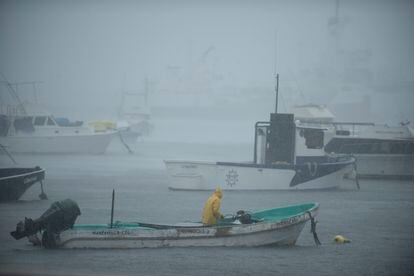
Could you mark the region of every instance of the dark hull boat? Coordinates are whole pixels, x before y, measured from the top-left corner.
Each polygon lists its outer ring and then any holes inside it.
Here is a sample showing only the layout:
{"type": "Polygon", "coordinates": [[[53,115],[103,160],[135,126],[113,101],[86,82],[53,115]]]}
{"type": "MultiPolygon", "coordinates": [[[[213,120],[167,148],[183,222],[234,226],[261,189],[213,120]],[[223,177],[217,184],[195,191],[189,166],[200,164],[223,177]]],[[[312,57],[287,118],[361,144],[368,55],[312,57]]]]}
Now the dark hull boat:
{"type": "MultiPolygon", "coordinates": [[[[29,168],[22,168],[12,167],[10,168],[0,168],[0,202],[11,201],[18,200],[25,192],[30,187],[37,182],[41,182],[41,186],[45,176],[45,170],[39,167],[29,168]]],[[[40,193],[40,198],[45,198],[46,196],[43,192],[43,186],[41,195],[40,193]]]]}

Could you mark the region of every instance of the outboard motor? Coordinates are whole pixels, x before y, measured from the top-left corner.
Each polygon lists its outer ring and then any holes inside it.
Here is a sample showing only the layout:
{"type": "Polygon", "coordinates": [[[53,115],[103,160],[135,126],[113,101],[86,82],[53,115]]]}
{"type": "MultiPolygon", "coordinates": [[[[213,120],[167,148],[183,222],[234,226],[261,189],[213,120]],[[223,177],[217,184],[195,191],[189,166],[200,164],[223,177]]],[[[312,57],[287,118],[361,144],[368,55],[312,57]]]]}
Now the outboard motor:
{"type": "Polygon", "coordinates": [[[73,227],[74,224],[77,218],[81,213],[78,204],[74,201],[70,199],[66,199],[66,200],[54,202],[38,219],[25,218],[24,223],[22,220],[17,224],[16,231],[9,233],[17,240],[27,236],[31,242],[39,244],[36,234],[42,231],[42,245],[47,248],[55,248],[59,239],[59,233],[73,227]]]}

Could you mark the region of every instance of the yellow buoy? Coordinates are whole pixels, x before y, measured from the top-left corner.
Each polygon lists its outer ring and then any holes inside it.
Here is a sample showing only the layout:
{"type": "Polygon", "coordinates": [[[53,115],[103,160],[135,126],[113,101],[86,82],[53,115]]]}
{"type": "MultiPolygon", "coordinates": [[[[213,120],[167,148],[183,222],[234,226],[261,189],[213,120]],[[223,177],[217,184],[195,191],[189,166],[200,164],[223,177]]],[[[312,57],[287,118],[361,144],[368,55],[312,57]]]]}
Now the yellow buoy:
{"type": "Polygon", "coordinates": [[[341,244],[345,243],[349,243],[352,242],[348,239],[347,239],[341,235],[336,235],[334,238],[334,242],[337,243],[341,244]]]}

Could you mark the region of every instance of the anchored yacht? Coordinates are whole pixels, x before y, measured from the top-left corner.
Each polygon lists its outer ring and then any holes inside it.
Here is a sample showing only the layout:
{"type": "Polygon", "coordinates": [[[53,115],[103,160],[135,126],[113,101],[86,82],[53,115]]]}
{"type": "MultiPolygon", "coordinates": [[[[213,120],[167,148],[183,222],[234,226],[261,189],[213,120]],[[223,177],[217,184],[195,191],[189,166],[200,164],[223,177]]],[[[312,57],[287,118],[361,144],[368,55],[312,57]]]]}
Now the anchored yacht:
{"type": "Polygon", "coordinates": [[[75,153],[98,154],[104,153],[112,138],[116,132],[110,130],[103,132],[95,132],[94,129],[84,124],[80,121],[72,122],[63,118],[57,119],[51,114],[43,112],[41,113],[27,113],[23,115],[0,115],[0,143],[12,153],[75,153]]]}
{"type": "Polygon", "coordinates": [[[306,105],[294,107],[294,113],[299,125],[309,127],[313,126],[324,127],[331,130],[329,135],[324,136],[324,151],[331,154],[352,154],[357,160],[358,175],[362,177],[371,178],[395,178],[410,179],[414,178],[414,129],[407,123],[403,123],[398,126],[391,126],[365,122],[336,122],[333,115],[325,106],[319,105],[306,105]]]}

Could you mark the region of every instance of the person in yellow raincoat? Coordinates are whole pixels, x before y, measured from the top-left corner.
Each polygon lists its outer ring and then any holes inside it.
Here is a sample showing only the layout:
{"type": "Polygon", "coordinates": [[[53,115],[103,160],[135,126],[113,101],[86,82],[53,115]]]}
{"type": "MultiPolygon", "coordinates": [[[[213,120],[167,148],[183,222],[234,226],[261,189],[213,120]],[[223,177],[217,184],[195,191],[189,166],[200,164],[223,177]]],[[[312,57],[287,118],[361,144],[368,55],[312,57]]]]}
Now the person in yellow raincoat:
{"type": "Polygon", "coordinates": [[[204,206],[202,217],[202,223],[205,225],[214,225],[216,224],[218,219],[222,219],[224,217],[220,212],[220,208],[222,196],[222,192],[221,188],[218,187],[214,192],[207,200],[204,206]]]}

